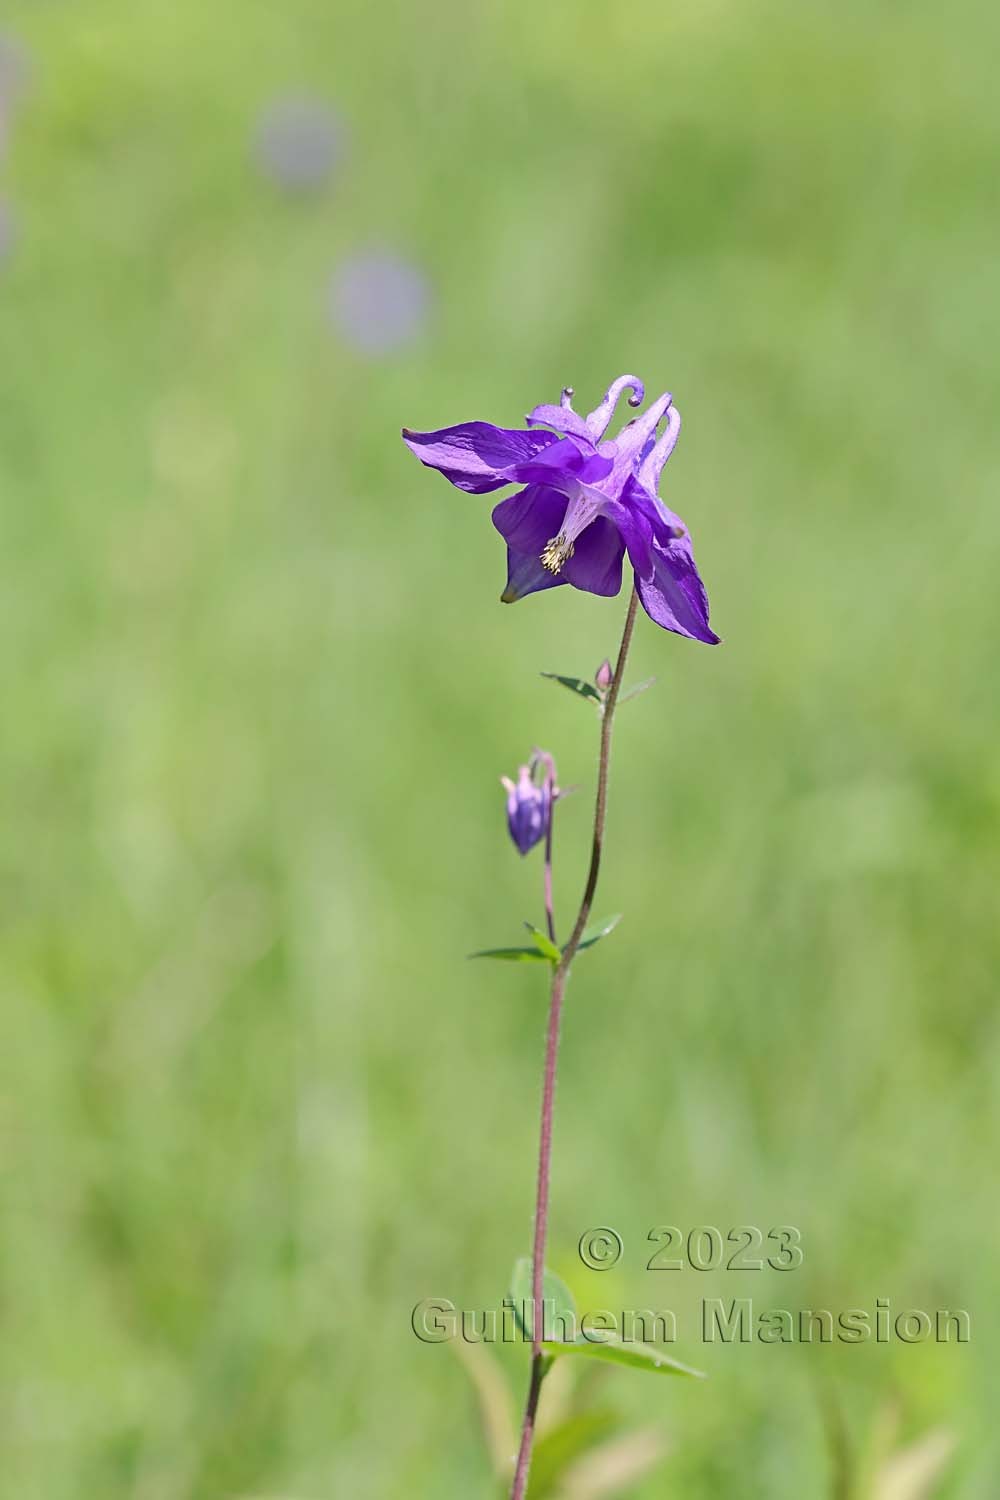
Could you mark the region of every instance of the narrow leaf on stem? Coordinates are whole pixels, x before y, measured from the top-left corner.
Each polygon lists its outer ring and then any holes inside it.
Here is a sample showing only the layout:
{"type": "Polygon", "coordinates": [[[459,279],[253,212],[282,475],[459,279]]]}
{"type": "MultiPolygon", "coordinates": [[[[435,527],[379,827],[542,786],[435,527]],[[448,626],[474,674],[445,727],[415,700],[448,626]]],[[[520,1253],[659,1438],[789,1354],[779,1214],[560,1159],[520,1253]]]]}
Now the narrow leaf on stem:
{"type": "Polygon", "coordinates": [[[602,696],[592,684],[580,678],[548,672],[544,672],[540,674],[545,678],[556,681],[577,695],[590,700],[600,705],[602,701],[602,696]]]}
{"type": "Polygon", "coordinates": [[[551,962],[549,956],[543,953],[536,947],[514,947],[480,950],[466,955],[470,959],[481,959],[485,958],[513,962],[551,962]]]}
{"type": "Polygon", "coordinates": [[[571,1343],[543,1341],[543,1349],[551,1358],[574,1355],[597,1359],[655,1373],[701,1379],[706,1378],[704,1373],[665,1354],[660,1348],[639,1342],[625,1342],[610,1336],[605,1340],[598,1342],[581,1337],[571,1343]]]}
{"type": "Polygon", "coordinates": [[[621,913],[591,924],[584,930],[577,948],[578,952],[594,945],[613,930],[621,920],[621,913]]]}
{"type": "Polygon", "coordinates": [[[623,703],[639,695],[657,682],[656,676],[652,676],[628,690],[619,697],[619,704],[623,703]]]}
{"type": "Polygon", "coordinates": [[[525,926],[532,936],[540,955],[553,964],[558,964],[563,956],[559,947],[542,931],[526,921],[525,926]]]}

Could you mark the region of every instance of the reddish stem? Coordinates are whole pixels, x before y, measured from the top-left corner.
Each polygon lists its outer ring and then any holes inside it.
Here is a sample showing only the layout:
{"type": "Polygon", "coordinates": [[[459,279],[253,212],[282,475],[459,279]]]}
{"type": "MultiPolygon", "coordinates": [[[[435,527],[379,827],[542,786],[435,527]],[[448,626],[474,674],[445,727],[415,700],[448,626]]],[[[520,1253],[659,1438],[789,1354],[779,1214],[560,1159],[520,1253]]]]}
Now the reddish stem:
{"type": "MultiPolygon", "coordinates": [[[[532,1265],[532,1299],[533,1307],[531,1376],[510,1500],[522,1500],[526,1493],[545,1358],[542,1348],[543,1281],[548,1222],[551,1150],[560,1022],[567,978],[589,917],[599,875],[605,825],[612,726],[636,615],[638,600],[634,587],[631,593],[613,679],[604,704],[601,731],[597,789],[590,866],[576,921],[552,978],[544,1065],[532,1265]]],[[[547,879],[547,916],[550,911],[550,870],[547,879]]],[[[550,862],[551,847],[547,838],[547,866],[550,862]]]]}

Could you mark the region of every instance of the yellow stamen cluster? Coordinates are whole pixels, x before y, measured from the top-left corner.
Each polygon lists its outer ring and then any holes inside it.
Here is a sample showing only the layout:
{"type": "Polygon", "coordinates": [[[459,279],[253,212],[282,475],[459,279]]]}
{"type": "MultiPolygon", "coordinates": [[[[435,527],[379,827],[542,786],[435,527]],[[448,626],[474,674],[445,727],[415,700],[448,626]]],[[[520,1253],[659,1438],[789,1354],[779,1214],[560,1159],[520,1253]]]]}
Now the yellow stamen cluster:
{"type": "Polygon", "coordinates": [[[555,575],[559,573],[567,561],[574,555],[574,542],[566,540],[565,534],[561,533],[547,542],[540,556],[540,561],[547,571],[555,575]]]}

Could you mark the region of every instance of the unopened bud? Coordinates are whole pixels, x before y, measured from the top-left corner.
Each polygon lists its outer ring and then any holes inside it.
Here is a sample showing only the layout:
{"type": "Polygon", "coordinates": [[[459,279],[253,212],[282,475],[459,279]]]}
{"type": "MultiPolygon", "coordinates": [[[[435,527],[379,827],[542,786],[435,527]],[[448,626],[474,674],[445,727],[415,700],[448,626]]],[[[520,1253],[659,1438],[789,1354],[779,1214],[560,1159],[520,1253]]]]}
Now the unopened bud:
{"type": "Polygon", "coordinates": [[[612,684],[614,675],[610,661],[606,658],[598,668],[595,677],[595,686],[602,695],[608,692],[612,684]]]}
{"type": "MultiPolygon", "coordinates": [[[[521,765],[516,783],[507,777],[502,777],[501,782],[507,794],[507,818],[510,837],[521,854],[525,855],[545,836],[551,811],[550,783],[548,776],[540,786],[534,779],[535,768],[543,763],[536,754],[530,765],[521,765]]],[[[544,757],[551,764],[551,757],[544,757]]],[[[554,788],[554,778],[551,783],[554,788]]]]}

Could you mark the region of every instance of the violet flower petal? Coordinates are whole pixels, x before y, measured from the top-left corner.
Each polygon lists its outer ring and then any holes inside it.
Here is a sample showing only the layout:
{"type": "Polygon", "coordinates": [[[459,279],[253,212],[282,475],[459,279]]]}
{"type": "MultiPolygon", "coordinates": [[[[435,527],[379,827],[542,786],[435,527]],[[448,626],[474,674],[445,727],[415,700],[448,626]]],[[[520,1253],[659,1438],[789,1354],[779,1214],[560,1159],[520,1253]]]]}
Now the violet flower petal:
{"type": "Polygon", "coordinates": [[[577,540],[572,554],[562,567],[561,576],[574,587],[597,595],[612,597],[620,593],[622,578],[622,565],[625,547],[618,529],[610,519],[600,516],[590,524],[577,540]]]}
{"type": "Polygon", "coordinates": [[[541,563],[540,555],[547,541],[558,532],[566,506],[566,495],[538,484],[529,486],[497,504],[492,513],[493,524],[508,543],[508,573],[506,586],[501,597],[503,602],[511,603],[534,592],[560,585],[566,581],[565,577],[551,574],[541,563]]]}
{"type": "Polygon", "coordinates": [[[565,494],[548,486],[532,484],[498,503],[493,509],[492,520],[495,527],[516,551],[539,554],[549,539],[558,532],[568,503],[565,494]]]}
{"type": "Polygon", "coordinates": [[[560,439],[554,433],[503,429],[484,422],[471,422],[423,434],[403,428],[403,438],[410,450],[427,466],[438,470],[457,487],[469,493],[486,493],[514,480],[511,470],[537,456],[560,439]]]}
{"type": "Polygon", "coordinates": [[[567,509],[567,495],[548,486],[531,485],[494,507],[492,522],[508,542],[508,581],[503,597],[504,602],[514,602],[530,593],[565,583],[594,594],[613,596],[620,592],[622,563],[625,547],[617,526],[602,515],[597,516],[575,540],[574,550],[558,573],[554,574],[540,562],[545,545],[562,530],[567,509]]]}
{"type": "Polygon", "coordinates": [[[654,533],[654,527],[649,517],[640,510],[617,501],[608,501],[603,508],[603,513],[616,527],[627,549],[633,568],[638,576],[647,576],[651,573],[653,564],[651,547],[654,533]]]}
{"type": "Polygon", "coordinates": [[[585,450],[575,438],[562,438],[526,463],[519,464],[513,477],[520,483],[550,484],[554,487],[566,488],[564,481],[568,477],[588,485],[594,485],[611,474],[614,465],[611,457],[595,452],[588,440],[585,450]]]}
{"type": "Polygon", "coordinates": [[[563,433],[578,436],[588,441],[592,441],[592,434],[585,419],[567,406],[543,404],[533,408],[526,419],[529,426],[540,424],[551,426],[563,433]]]}

